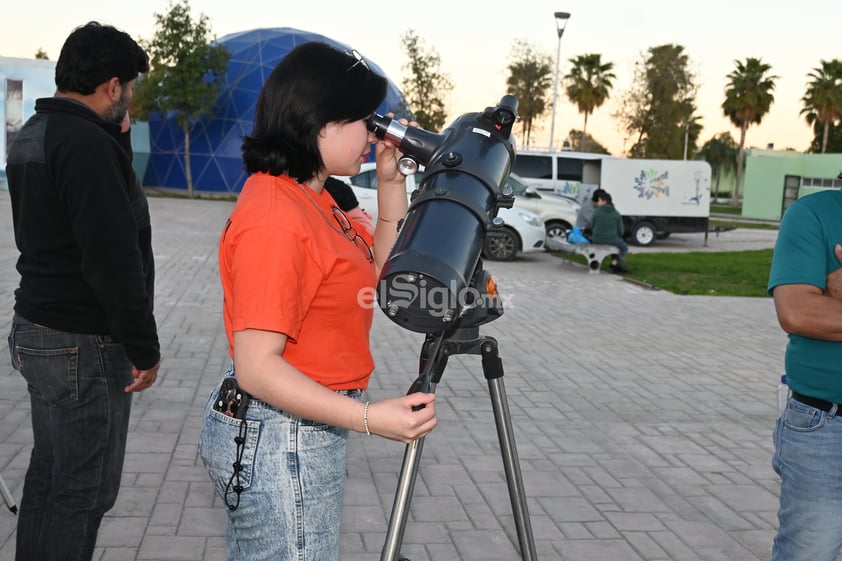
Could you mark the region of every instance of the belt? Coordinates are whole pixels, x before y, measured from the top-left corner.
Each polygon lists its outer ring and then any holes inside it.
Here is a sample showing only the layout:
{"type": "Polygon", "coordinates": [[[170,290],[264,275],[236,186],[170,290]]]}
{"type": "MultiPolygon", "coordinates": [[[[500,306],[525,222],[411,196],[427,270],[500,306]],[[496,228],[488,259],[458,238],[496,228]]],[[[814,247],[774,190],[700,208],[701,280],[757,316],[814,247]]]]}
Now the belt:
{"type": "Polygon", "coordinates": [[[800,402],[825,412],[829,412],[835,405],[838,411],[842,411],[842,404],[836,404],[820,399],[802,395],[792,390],[791,394],[794,399],[800,402]]]}

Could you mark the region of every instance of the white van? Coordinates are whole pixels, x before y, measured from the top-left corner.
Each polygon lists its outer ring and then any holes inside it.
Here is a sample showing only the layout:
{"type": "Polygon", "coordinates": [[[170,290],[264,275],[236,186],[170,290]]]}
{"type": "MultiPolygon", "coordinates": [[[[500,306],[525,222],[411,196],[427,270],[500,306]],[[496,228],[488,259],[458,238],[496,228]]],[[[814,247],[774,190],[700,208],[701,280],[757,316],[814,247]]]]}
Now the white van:
{"type": "Polygon", "coordinates": [[[566,151],[562,152],[518,151],[511,171],[521,178],[530,186],[538,190],[549,191],[575,199],[578,192],[578,186],[582,183],[598,183],[597,178],[587,177],[585,162],[602,159],[607,155],[566,151]]]}
{"type": "Polygon", "coordinates": [[[576,152],[522,152],[517,154],[513,169],[525,182],[539,190],[551,190],[556,194],[580,200],[586,191],[600,187],[611,195],[616,209],[623,217],[627,237],[636,245],[647,246],[674,233],[708,232],[709,226],[711,168],[707,162],[699,160],[630,159],[605,155],[576,152]]]}

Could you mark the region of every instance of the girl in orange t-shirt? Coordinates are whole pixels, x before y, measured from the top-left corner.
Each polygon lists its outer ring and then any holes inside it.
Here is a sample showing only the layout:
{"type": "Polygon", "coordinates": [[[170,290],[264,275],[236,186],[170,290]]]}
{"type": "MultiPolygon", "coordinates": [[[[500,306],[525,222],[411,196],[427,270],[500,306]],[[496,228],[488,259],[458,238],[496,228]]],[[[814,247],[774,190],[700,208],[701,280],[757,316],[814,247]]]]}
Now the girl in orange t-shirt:
{"type": "Polygon", "coordinates": [[[205,409],[199,447],[202,460],[228,507],[227,558],[323,561],[338,560],[347,435],[350,429],[407,443],[427,434],[436,426],[434,395],[420,392],[372,403],[359,401],[374,367],[369,345],[375,282],[397,236],[397,222],[407,211],[405,180],[395,165],[400,155],[392,143],[377,140],[367,129],[366,120],[385,97],[386,79],[371,71],[362,56],[313,41],[296,47],[275,67],[259,94],[252,133],[244,139],[243,154],[249,177],[219,240],[219,266],[224,295],[223,313],[233,366],[212,393],[205,409]],[[375,141],[378,176],[378,220],[373,234],[340,210],[323,185],[329,175],[356,175],[375,141]]]}

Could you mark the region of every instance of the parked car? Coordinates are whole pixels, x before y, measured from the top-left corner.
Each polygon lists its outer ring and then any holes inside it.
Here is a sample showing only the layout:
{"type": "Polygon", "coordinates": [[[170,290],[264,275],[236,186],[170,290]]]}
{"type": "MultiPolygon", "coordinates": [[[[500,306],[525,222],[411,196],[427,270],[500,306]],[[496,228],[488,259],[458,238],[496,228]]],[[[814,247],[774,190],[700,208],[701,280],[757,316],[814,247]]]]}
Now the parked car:
{"type": "MultiPolygon", "coordinates": [[[[504,220],[503,225],[490,229],[484,242],[483,255],[486,259],[504,261],[514,259],[519,252],[544,251],[546,232],[544,224],[540,217],[527,209],[521,208],[517,205],[512,208],[500,208],[497,215],[504,220]]],[[[338,178],[350,184],[360,203],[360,207],[376,219],[377,213],[377,185],[376,166],[374,162],[367,162],[362,165],[360,173],[354,176],[338,176],[338,178]]],[[[408,198],[422,180],[424,172],[423,167],[417,174],[407,177],[407,195],[408,198]]]]}
{"type": "Polygon", "coordinates": [[[499,208],[497,216],[503,218],[503,225],[489,230],[484,241],[483,256],[490,260],[506,261],[514,259],[519,252],[525,253],[544,250],[546,239],[546,231],[542,221],[537,215],[529,211],[515,206],[511,208],[499,208]]]}
{"type": "Polygon", "coordinates": [[[528,210],[538,215],[544,223],[548,239],[558,237],[565,239],[567,233],[575,223],[580,207],[579,203],[571,199],[550,194],[540,194],[533,188],[528,186],[522,178],[513,173],[508,178],[507,183],[513,190],[515,197],[515,207],[528,210]]]}

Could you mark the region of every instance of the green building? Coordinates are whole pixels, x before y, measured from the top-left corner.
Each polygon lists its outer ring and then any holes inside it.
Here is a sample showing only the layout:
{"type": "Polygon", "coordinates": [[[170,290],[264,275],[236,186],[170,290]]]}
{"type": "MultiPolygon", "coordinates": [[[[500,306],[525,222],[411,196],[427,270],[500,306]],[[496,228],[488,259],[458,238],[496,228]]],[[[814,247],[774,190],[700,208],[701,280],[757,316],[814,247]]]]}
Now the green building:
{"type": "Polygon", "coordinates": [[[779,220],[788,206],[795,200],[806,195],[825,189],[842,187],[842,154],[812,154],[790,151],[752,149],[746,151],[746,160],[742,207],[742,217],[771,220],[779,220]]]}

